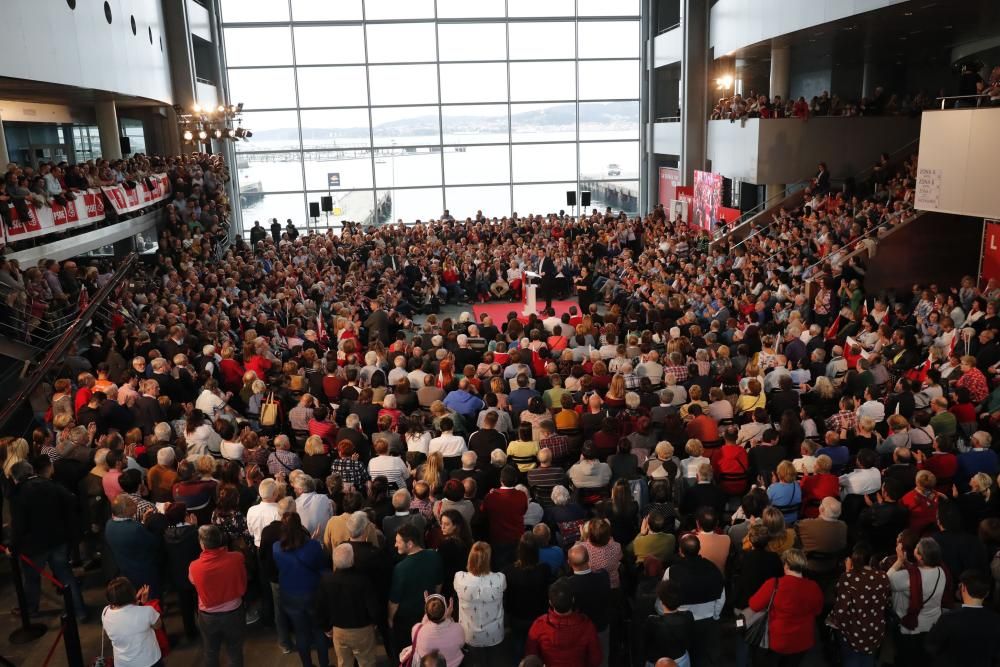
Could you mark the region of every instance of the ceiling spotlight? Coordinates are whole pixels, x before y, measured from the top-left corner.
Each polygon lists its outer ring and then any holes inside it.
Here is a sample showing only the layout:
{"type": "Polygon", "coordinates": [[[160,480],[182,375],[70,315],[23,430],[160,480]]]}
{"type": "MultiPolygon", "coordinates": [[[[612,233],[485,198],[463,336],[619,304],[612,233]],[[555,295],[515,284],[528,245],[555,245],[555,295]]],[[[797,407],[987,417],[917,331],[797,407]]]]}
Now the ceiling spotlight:
{"type": "Polygon", "coordinates": [[[184,140],[184,141],[189,142],[193,140],[193,133],[189,130],[185,130],[182,135],[184,140]]]}
{"type": "Polygon", "coordinates": [[[221,113],[225,111],[225,106],[221,105],[220,104],[217,108],[217,110],[220,114],[221,113]]]}
{"type": "Polygon", "coordinates": [[[193,107],[194,114],[195,113],[200,113],[202,110],[202,106],[201,108],[200,104],[196,103],[193,107]]]}
{"type": "Polygon", "coordinates": [[[214,137],[217,139],[221,139],[223,135],[223,131],[220,129],[216,129],[214,132],[214,137]]]}
{"type": "Polygon", "coordinates": [[[199,139],[202,140],[206,140],[208,137],[208,133],[204,130],[200,130],[198,134],[199,139]]]}

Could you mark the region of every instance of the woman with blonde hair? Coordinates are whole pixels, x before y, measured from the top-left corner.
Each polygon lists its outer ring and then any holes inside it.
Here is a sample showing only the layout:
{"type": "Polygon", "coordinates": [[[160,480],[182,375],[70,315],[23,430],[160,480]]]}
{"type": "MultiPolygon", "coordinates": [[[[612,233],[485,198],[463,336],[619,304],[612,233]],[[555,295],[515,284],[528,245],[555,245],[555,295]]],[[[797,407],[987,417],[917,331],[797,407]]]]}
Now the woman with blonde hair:
{"type": "Polygon", "coordinates": [[[702,409],[703,414],[708,413],[708,403],[702,400],[702,390],[700,385],[696,384],[692,384],[688,391],[688,397],[689,401],[685,405],[681,406],[679,413],[682,419],[687,420],[692,417],[689,413],[690,408],[694,405],[699,405],[702,409]]]}
{"type": "Polygon", "coordinates": [[[57,416],[64,414],[74,417],[74,411],[71,381],[67,378],[60,378],[53,384],[54,392],[51,401],[52,418],[53,422],[57,416]]]}
{"type": "Polygon", "coordinates": [[[443,457],[440,451],[429,453],[425,462],[418,467],[416,475],[416,479],[424,481],[430,487],[432,496],[439,497],[445,480],[444,463],[443,457]]]}
{"type": "Polygon", "coordinates": [[[604,399],[605,404],[611,413],[615,414],[625,407],[625,402],[626,386],[624,376],[619,373],[613,376],[608,386],[604,399]]]}
{"type": "Polygon", "coordinates": [[[767,487],[767,494],[772,505],[783,513],[786,523],[793,524],[798,520],[802,503],[802,490],[797,481],[797,472],[792,462],[785,460],[779,463],[775,472],[773,482],[767,487]]]}
{"type": "MultiPolygon", "coordinates": [[[[787,526],[782,512],[773,506],[767,506],[762,513],[759,522],[767,529],[769,538],[768,550],[779,555],[792,548],[796,545],[797,537],[795,530],[787,526]]],[[[752,546],[748,534],[744,539],[742,544],[743,550],[750,550],[752,546]]]]}
{"type": "Polygon", "coordinates": [[[505,574],[491,572],[490,565],[492,554],[491,546],[487,542],[480,541],[473,543],[468,556],[467,571],[455,573],[454,587],[459,603],[459,622],[465,634],[466,644],[470,649],[469,656],[473,664],[496,664],[487,653],[504,640],[504,595],[507,585],[505,574]]]}
{"type": "Polygon", "coordinates": [[[507,393],[508,389],[502,377],[498,376],[494,376],[490,381],[489,388],[491,393],[497,396],[497,408],[500,410],[509,410],[509,405],[507,393]]]}
{"type": "Polygon", "coordinates": [[[757,409],[766,407],[766,397],[763,391],[761,382],[755,377],[751,376],[747,382],[745,388],[737,400],[735,411],[737,415],[742,415],[746,413],[751,413],[757,409]]]}

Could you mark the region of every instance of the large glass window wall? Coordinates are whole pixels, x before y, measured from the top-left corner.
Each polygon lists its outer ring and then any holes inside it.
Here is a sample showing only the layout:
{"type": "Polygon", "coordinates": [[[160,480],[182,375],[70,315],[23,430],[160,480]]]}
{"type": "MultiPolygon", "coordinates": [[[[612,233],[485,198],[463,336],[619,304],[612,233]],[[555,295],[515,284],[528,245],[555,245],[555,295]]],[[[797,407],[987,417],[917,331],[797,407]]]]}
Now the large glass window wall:
{"type": "Polygon", "coordinates": [[[231,103],[244,103],[244,125],[254,136],[236,146],[244,228],[276,218],[303,226],[338,227],[345,220],[376,223],[438,219],[446,208],[455,218],[553,212],[566,208],[566,191],[591,190],[593,205],[635,212],[640,164],[640,3],[636,0],[475,0],[222,0],[223,32],[231,103]],[[308,204],[330,195],[334,210],[315,221],[308,219],[308,204]]]}

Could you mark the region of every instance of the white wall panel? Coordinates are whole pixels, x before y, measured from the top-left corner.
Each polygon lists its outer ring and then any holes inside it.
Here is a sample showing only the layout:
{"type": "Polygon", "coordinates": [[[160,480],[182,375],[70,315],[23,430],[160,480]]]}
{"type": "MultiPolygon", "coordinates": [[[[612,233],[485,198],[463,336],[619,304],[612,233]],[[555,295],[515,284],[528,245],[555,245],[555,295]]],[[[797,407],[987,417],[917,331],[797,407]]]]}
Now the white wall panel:
{"type": "Polygon", "coordinates": [[[160,40],[164,32],[163,12],[159,0],[109,0],[112,12],[112,24],[107,24],[102,1],[79,1],[75,10],[71,10],[66,2],[39,2],[35,0],[3,0],[4,37],[0,42],[0,58],[3,76],[70,85],[170,102],[172,97],[166,53],[160,51],[160,40]],[[132,33],[130,21],[134,15],[136,23],[136,35],[132,33]],[[152,30],[152,44],[148,37],[152,30]]]}
{"type": "Polygon", "coordinates": [[[742,48],[781,35],[907,1],[903,0],[719,0],[710,10],[710,46],[714,48],[716,58],[742,48]]]}
{"type": "Polygon", "coordinates": [[[653,52],[654,67],[659,67],[668,65],[681,61],[683,50],[683,33],[684,27],[681,25],[656,36],[654,39],[653,52]]]}
{"type": "Polygon", "coordinates": [[[924,113],[920,137],[916,207],[925,210],[988,218],[1000,218],[1000,200],[997,196],[996,156],[1000,151],[1000,108],[983,109],[956,109],[924,113]]]}

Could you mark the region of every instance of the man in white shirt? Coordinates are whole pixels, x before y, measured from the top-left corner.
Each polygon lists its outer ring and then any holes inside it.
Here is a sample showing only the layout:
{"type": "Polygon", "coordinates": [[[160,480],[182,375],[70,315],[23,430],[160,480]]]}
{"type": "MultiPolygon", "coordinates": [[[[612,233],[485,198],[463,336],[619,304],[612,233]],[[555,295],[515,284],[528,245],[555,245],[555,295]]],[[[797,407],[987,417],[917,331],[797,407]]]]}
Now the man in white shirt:
{"type": "Polygon", "coordinates": [[[546,311],[547,316],[542,323],[546,331],[551,334],[554,330],[554,327],[562,324],[561,319],[555,315],[555,310],[551,308],[546,311]]]}
{"type": "Polygon", "coordinates": [[[864,449],[857,454],[856,461],[857,466],[854,471],[840,476],[841,500],[850,495],[867,495],[878,492],[881,488],[882,482],[881,474],[877,467],[878,457],[874,450],[864,449]]]}
{"type": "Polygon", "coordinates": [[[864,395],[865,401],[859,407],[856,412],[859,421],[865,417],[869,417],[877,424],[885,420],[885,405],[881,402],[875,399],[872,393],[871,387],[866,387],[864,395]]]}
{"type": "Polygon", "coordinates": [[[432,439],[429,444],[429,453],[440,452],[445,459],[453,458],[457,461],[466,450],[466,443],[463,437],[456,435],[452,432],[454,425],[451,417],[443,417],[440,422],[442,432],[441,436],[432,439]]]}
{"type": "Polygon", "coordinates": [[[267,526],[280,518],[277,502],[278,490],[277,482],[273,479],[267,478],[260,483],[258,492],[262,502],[250,508],[247,513],[247,527],[254,540],[254,544],[259,548],[262,530],[267,526]]]}
{"type": "Polygon", "coordinates": [[[389,371],[387,379],[388,385],[393,388],[401,379],[408,379],[408,374],[406,370],[406,357],[403,355],[398,355],[393,359],[394,368],[389,371]]]}
{"type": "Polygon", "coordinates": [[[635,370],[637,377],[648,377],[654,389],[662,384],[664,371],[663,365],[659,363],[659,355],[657,351],[651,350],[648,354],[642,355],[641,360],[635,370]]]}

